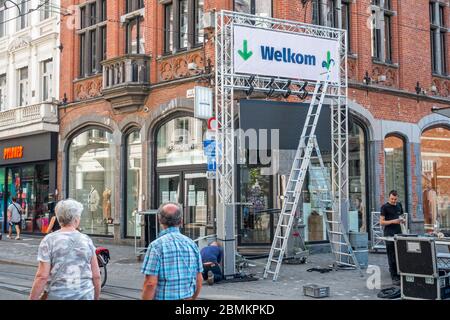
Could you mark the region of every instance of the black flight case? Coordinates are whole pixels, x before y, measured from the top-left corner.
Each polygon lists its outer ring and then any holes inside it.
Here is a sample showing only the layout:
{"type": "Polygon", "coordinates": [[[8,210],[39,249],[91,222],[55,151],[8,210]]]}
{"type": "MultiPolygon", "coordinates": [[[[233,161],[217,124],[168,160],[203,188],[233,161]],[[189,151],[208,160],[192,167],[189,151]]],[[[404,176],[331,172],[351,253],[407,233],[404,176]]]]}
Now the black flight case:
{"type": "Polygon", "coordinates": [[[416,299],[439,300],[450,299],[450,284],[449,280],[450,274],[450,253],[449,249],[450,243],[450,239],[438,239],[431,237],[407,236],[399,235],[395,237],[395,243],[397,266],[398,272],[401,278],[401,295],[402,299],[416,299]]]}

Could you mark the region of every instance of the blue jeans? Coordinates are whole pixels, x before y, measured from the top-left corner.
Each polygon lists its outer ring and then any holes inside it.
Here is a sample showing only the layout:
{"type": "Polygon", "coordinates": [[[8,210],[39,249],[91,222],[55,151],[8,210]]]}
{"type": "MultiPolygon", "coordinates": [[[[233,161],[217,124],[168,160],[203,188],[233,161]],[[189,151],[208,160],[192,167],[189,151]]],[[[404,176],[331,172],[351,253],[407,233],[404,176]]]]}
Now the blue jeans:
{"type": "Polygon", "coordinates": [[[213,264],[215,265],[203,265],[204,270],[203,271],[202,275],[204,280],[207,280],[208,276],[208,271],[212,271],[214,275],[214,282],[218,282],[222,280],[223,278],[221,269],[219,265],[217,264],[213,264]]]}

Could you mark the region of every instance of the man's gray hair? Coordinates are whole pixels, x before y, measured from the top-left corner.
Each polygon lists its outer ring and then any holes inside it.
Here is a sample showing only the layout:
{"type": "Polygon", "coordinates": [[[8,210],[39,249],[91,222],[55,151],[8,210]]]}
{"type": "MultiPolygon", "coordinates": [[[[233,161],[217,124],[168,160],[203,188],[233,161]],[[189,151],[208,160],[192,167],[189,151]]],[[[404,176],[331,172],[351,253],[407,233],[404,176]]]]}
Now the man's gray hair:
{"type": "Polygon", "coordinates": [[[73,199],[65,199],[67,200],[62,200],[58,202],[55,208],[56,217],[58,221],[61,226],[68,226],[74,223],[76,219],[80,219],[83,211],[83,205],[79,202],[73,199]]]}
{"type": "Polygon", "coordinates": [[[160,223],[169,227],[172,227],[181,225],[182,221],[182,210],[181,205],[175,202],[166,202],[162,204],[161,205],[158,210],[158,215],[160,223]],[[168,213],[163,209],[168,205],[173,205],[177,207],[177,210],[173,213],[168,213]]]}

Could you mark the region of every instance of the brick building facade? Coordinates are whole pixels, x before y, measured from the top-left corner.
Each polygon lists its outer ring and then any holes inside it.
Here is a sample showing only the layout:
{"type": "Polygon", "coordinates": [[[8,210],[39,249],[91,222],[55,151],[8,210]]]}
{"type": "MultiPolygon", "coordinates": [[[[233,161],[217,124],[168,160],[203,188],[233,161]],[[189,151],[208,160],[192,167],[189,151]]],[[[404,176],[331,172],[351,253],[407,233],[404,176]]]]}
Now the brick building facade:
{"type": "MultiPolygon", "coordinates": [[[[186,98],[186,91],[197,85],[212,86],[214,78],[214,29],[201,27],[202,15],[223,9],[244,11],[258,15],[345,28],[348,32],[349,107],[352,126],[351,142],[355,142],[354,157],[350,164],[355,176],[354,184],[350,183],[352,206],[356,219],[356,230],[368,230],[371,211],[378,210],[390,189],[398,187],[405,210],[411,214],[411,229],[421,230],[425,224],[435,223],[427,218],[437,210],[450,221],[450,162],[450,120],[431,111],[433,107],[450,107],[450,13],[448,1],[346,0],[275,1],[263,0],[223,0],[219,1],[183,0],[152,1],[146,0],[93,1],[61,0],[61,6],[69,9],[72,13],[61,18],[61,39],[64,49],[61,53],[60,99],[66,102],[60,108],[60,133],[58,163],[60,195],[75,197],[84,203],[88,213],[82,226],[88,233],[114,236],[117,241],[134,235],[136,231],[133,212],[157,207],[161,201],[176,200],[185,204],[185,232],[195,238],[214,232],[214,183],[203,176],[206,166],[200,138],[206,123],[193,118],[193,99],[186,98]],[[185,137],[179,130],[189,132],[185,137]]],[[[241,202],[256,197],[263,200],[262,209],[278,207],[279,177],[256,177],[257,169],[240,170],[238,185],[241,202]]],[[[237,227],[241,245],[267,246],[270,242],[272,218],[267,215],[252,222],[246,220],[249,208],[240,208],[237,227]]]]}

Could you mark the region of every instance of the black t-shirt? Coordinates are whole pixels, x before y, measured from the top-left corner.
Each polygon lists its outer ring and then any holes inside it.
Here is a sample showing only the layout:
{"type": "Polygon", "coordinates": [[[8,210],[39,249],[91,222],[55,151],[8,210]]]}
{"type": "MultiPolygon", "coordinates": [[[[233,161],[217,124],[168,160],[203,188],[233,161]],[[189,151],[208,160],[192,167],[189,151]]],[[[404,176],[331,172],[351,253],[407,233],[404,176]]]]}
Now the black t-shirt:
{"type": "MultiPolygon", "coordinates": [[[[381,211],[380,215],[385,217],[386,222],[387,221],[392,220],[399,219],[400,215],[403,214],[403,209],[400,203],[398,203],[395,205],[391,205],[390,203],[386,203],[381,207],[381,211]]],[[[384,226],[384,235],[387,236],[393,236],[396,234],[401,234],[402,232],[400,224],[392,224],[390,225],[384,226]]]]}

